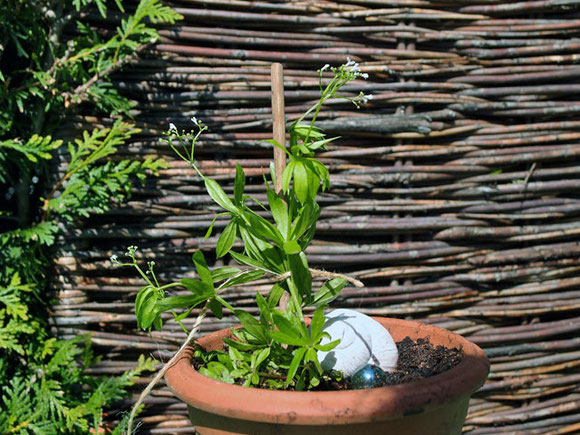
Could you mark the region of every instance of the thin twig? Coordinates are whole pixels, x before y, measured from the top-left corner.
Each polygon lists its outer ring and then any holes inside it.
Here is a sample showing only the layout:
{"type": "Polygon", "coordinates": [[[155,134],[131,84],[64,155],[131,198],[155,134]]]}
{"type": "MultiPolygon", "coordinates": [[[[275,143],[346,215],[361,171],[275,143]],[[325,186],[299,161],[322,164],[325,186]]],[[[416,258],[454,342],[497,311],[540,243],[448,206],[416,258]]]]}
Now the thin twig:
{"type": "MultiPolygon", "coordinates": [[[[310,272],[315,276],[322,276],[328,278],[341,278],[351,283],[356,287],[361,288],[365,285],[360,281],[356,279],[349,276],[337,273],[318,270],[316,269],[309,268],[310,272]]],[[[287,272],[277,277],[279,281],[286,279],[291,276],[291,272],[287,272]]]]}
{"type": "Polygon", "coordinates": [[[180,354],[189,344],[197,333],[202,321],[206,315],[209,305],[209,300],[201,310],[192,329],[187,338],[179,349],[174,355],[163,367],[141,393],[137,401],[133,406],[131,412],[128,422],[127,431],[127,435],[132,435],[132,428],[133,422],[139,408],[145,399],[150,393],[157,383],[165,374],[169,367],[174,364],[180,354]]]}

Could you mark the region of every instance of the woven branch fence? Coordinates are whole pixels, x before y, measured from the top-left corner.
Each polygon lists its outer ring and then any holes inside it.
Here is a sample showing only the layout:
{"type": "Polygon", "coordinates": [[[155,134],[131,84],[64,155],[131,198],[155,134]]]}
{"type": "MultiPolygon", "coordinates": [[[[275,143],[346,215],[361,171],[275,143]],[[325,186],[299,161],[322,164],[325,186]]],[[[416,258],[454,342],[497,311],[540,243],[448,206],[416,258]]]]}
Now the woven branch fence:
{"type": "MultiPolygon", "coordinates": [[[[372,101],[359,110],[344,101],[332,101],[320,119],[325,131],[343,136],[321,158],[331,169],[332,191],[322,199],[322,217],[309,256],[312,266],[352,275],[366,283],[364,289],[347,289],[335,304],[375,315],[418,319],[458,332],[484,348],[492,362],[490,379],[473,398],[464,430],[470,434],[521,433],[531,434],[580,433],[580,144],[580,0],[540,0],[531,2],[398,0],[302,1],[186,0],[172,4],[185,18],[178,26],[161,29],[161,41],[141,52],[139,59],[115,77],[115,86],[138,103],[134,118],[142,131],[123,152],[123,157],[164,156],[173,166],[134,194],[132,200],[67,232],[59,244],[55,284],[58,301],[52,319],[55,331],[63,338],[88,333],[104,359],[89,371],[112,376],[132,367],[141,352],[166,360],[185,337],[179,326],[169,321],[163,333],[138,334],[133,309],[134,296],[142,284],[131,270],[112,270],[108,258],[138,244],[142,261],[155,259],[162,281],[192,275],[191,253],[202,248],[213,259],[216,237],[202,240],[217,207],[204,192],[202,181],[159,140],[170,122],[189,130],[191,115],[201,119],[210,127],[197,149],[200,168],[232,192],[236,161],[244,167],[249,178],[247,189],[259,198],[265,197],[262,178],[273,152],[265,140],[271,138],[270,62],[285,64],[286,114],[291,122],[318,97],[317,69],[327,63],[338,66],[349,56],[371,75],[367,81],[350,84],[344,94],[373,93],[372,101]]],[[[140,433],[192,433],[184,406],[161,384],[146,402],[140,433]]],[[[268,291],[270,280],[229,292],[228,301],[237,306],[251,305],[255,291],[268,291]]],[[[69,128],[92,128],[112,123],[81,112],[70,119],[69,128]]],[[[122,15],[109,15],[106,20],[95,14],[85,18],[103,33],[119,24],[122,15]]],[[[202,333],[233,325],[233,317],[206,321],[202,333]]],[[[112,425],[131,403],[122,402],[109,416],[112,425]]],[[[141,379],[135,389],[136,395],[149,379],[141,379]]]]}

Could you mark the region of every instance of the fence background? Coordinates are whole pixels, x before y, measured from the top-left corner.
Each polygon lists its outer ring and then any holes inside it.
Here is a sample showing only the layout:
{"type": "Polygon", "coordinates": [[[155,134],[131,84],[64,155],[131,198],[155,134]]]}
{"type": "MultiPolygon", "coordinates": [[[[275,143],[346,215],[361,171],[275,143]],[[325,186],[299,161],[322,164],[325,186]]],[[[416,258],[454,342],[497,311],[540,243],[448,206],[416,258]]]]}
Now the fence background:
{"type": "MultiPolygon", "coordinates": [[[[343,136],[321,158],[331,168],[332,191],[324,196],[316,240],[308,252],[312,266],[354,275],[366,284],[365,289],[347,289],[334,306],[356,308],[368,314],[420,319],[462,334],[484,348],[493,363],[489,380],[472,400],[465,430],[469,434],[514,433],[568,433],[580,431],[580,259],[580,166],[578,161],[580,130],[580,1],[546,0],[528,2],[396,0],[388,3],[374,0],[257,2],[241,0],[185,0],[171,4],[186,18],[177,26],[161,30],[162,40],[141,52],[140,59],[115,77],[115,85],[138,103],[133,113],[142,132],[121,153],[136,159],[162,154],[173,166],[135,193],[132,200],[97,218],[90,218],[71,229],[60,242],[54,283],[58,300],[53,311],[53,327],[63,338],[89,332],[103,360],[90,371],[111,376],[133,367],[140,352],[166,360],[184,337],[178,325],[169,322],[164,333],[137,333],[132,302],[142,283],[131,270],[112,270],[108,256],[123,253],[128,245],[139,245],[142,260],[155,259],[162,281],[192,274],[191,253],[201,248],[211,260],[217,238],[202,239],[216,209],[194,172],[176,159],[159,137],[172,121],[180,128],[191,128],[190,116],[199,117],[210,127],[197,149],[201,169],[232,192],[236,161],[241,163],[249,177],[247,191],[264,197],[261,174],[271,158],[271,146],[262,141],[271,138],[269,63],[281,62],[285,65],[286,115],[293,121],[318,95],[317,69],[327,63],[338,66],[350,55],[371,78],[348,86],[348,93],[372,93],[375,99],[359,110],[344,102],[331,103],[321,116],[321,127],[343,136]]],[[[161,385],[147,401],[141,433],[191,433],[185,407],[161,385]]],[[[92,128],[112,123],[80,111],[61,134],[70,136],[77,127],[92,128]]],[[[250,304],[255,290],[267,291],[267,280],[256,286],[229,293],[229,301],[239,306],[250,304]]],[[[103,33],[118,25],[122,16],[111,14],[105,21],[96,13],[86,18],[103,33]]],[[[205,321],[203,333],[231,325],[232,317],[205,321]]],[[[136,395],[149,379],[143,379],[135,388],[136,395]]],[[[120,417],[117,411],[109,413],[112,423],[120,417]]]]}

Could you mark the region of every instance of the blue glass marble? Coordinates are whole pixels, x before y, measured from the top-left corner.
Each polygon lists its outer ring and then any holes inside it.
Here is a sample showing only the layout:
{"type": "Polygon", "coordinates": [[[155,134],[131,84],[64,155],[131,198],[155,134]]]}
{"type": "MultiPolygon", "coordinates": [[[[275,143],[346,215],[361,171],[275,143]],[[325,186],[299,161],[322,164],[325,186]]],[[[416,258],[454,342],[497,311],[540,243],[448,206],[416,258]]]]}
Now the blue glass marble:
{"type": "Polygon", "coordinates": [[[373,365],[365,365],[351,376],[351,389],[367,389],[379,387],[385,385],[386,379],[386,375],[384,371],[377,366],[373,365]]]}

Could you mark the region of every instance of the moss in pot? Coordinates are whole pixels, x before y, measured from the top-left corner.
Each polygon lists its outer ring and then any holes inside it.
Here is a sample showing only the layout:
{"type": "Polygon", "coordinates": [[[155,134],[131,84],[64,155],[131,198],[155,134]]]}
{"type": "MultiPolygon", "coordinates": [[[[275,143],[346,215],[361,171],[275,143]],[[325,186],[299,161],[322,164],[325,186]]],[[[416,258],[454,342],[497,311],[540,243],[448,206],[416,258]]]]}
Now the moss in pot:
{"type": "MultiPolygon", "coordinates": [[[[323,104],[328,99],[344,98],[358,105],[371,97],[361,93],[356,96],[339,96],[340,89],[352,80],[366,77],[355,62],[349,61],[336,69],[326,66],[319,71],[321,98],[289,127],[290,147],[285,147],[283,135],[270,142],[287,156],[288,164],[283,170],[271,164],[269,181],[265,178],[268,205],[244,194],[245,176],[243,169],[237,164],[233,197],[228,196],[218,182],[204,175],[197,166],[194,156],[196,142],[206,127],[194,118],[195,131],[187,135],[171,124],[166,141],[200,176],[210,197],[223,209],[210,224],[206,237],[210,236],[217,217],[227,217],[231,219],[218,238],[216,257],[231,256],[240,267],[209,268],[201,251],[194,252],[192,259],[198,276],[163,285],[157,281],[152,261],[144,271],[138,264],[135,247],[129,248],[125,263],[112,256],[114,265],[135,267],[148,284],[138,292],[135,309],[139,327],[147,330],[163,328],[162,313],[170,311],[188,335],[184,345],[159,373],[152,384],[165,374],[169,387],[188,404],[192,421],[200,433],[342,433],[363,430],[381,434],[387,428],[399,428],[397,433],[460,433],[470,394],[485,381],[489,364],[480,349],[452,333],[415,322],[375,319],[344,309],[344,316],[323,313],[348,283],[363,286],[355,278],[310,268],[304,252],[313,239],[320,211],[316,196],[330,187],[329,171],[314,155],[337,138],[328,138],[314,125],[323,104]],[[351,376],[368,365],[389,371],[396,367],[397,353],[393,338],[400,340],[406,337],[416,340],[427,337],[436,345],[463,348],[464,360],[453,369],[405,389],[400,385],[353,391],[310,391],[351,376]],[[274,277],[275,282],[267,295],[256,293],[257,320],[250,312],[230,305],[223,296],[229,288],[265,278],[274,277]],[[220,331],[198,340],[195,349],[191,344],[207,311],[222,319],[224,310],[229,311],[239,320],[241,327],[220,331]],[[180,322],[196,308],[201,310],[190,332],[180,322]],[[420,424],[415,429],[398,425],[409,421],[412,414],[419,415],[420,424]],[[425,424],[444,419],[437,429],[425,431],[425,424]],[[317,291],[313,289],[313,276],[326,281],[317,291]],[[242,240],[243,251],[234,250],[235,240],[242,240]],[[309,320],[303,315],[306,310],[313,313],[309,320]],[[327,69],[333,74],[332,78],[325,79],[327,69]],[[200,369],[192,368],[193,357],[200,369]],[[248,205],[257,205],[258,213],[248,205]],[[459,386],[444,385],[454,381],[459,386]],[[448,411],[441,408],[452,403],[448,411]]],[[[150,384],[134,408],[132,415],[150,389],[150,384]]]]}

